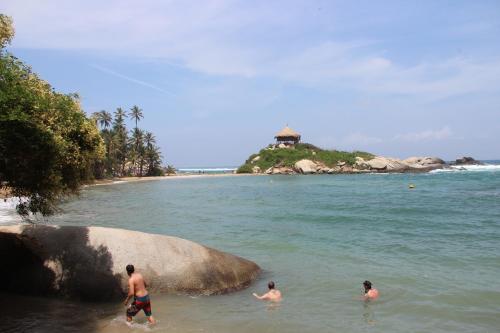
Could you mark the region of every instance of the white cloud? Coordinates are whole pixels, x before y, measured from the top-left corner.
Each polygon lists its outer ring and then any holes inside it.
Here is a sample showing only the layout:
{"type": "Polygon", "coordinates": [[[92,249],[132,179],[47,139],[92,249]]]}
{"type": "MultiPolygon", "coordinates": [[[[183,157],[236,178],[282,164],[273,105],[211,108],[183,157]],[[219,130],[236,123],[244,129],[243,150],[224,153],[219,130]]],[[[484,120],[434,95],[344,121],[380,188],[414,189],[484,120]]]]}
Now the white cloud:
{"type": "Polygon", "coordinates": [[[425,130],[425,131],[409,133],[396,135],[394,138],[395,141],[402,140],[411,142],[432,141],[443,140],[452,137],[453,133],[449,126],[446,126],[442,128],[437,130],[425,130]]]}
{"type": "Polygon", "coordinates": [[[417,132],[413,132],[398,134],[392,137],[386,136],[377,136],[360,132],[353,132],[341,138],[325,137],[315,140],[320,146],[327,148],[334,148],[352,150],[375,148],[387,144],[391,144],[402,141],[414,143],[439,141],[451,138],[453,137],[453,132],[449,126],[444,126],[443,128],[435,130],[430,129],[417,132]]]}
{"type": "MultiPolygon", "coordinates": [[[[432,62],[419,62],[415,65],[403,65],[388,57],[377,41],[360,39],[336,40],[326,34],[321,36],[310,31],[316,22],[303,20],[306,4],[284,3],[259,3],[224,0],[211,0],[197,2],[111,0],[107,1],[56,1],[20,0],[1,3],[0,9],[14,17],[17,33],[14,43],[14,47],[83,50],[92,50],[120,56],[146,57],[175,63],[197,72],[212,75],[251,77],[267,77],[309,85],[330,91],[347,88],[363,94],[408,96],[424,100],[434,100],[467,93],[482,91],[498,91],[500,86],[500,59],[494,57],[487,61],[462,58],[443,59],[432,62]]],[[[329,24],[335,29],[337,23],[333,20],[329,24]]]]}
{"type": "Polygon", "coordinates": [[[379,138],[380,137],[371,136],[360,133],[352,133],[347,136],[342,140],[341,141],[343,144],[351,146],[354,145],[366,146],[379,144],[379,143],[383,142],[383,139],[379,138]]]}

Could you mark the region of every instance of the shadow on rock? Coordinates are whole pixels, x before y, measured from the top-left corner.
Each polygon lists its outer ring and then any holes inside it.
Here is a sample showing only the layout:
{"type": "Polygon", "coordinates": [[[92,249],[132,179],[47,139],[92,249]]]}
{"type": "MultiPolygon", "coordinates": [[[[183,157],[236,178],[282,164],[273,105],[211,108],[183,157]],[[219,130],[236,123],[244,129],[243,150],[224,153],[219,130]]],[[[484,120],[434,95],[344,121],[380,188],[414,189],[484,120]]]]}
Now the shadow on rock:
{"type": "Polygon", "coordinates": [[[74,227],[24,226],[23,231],[19,234],[0,233],[0,241],[2,253],[9,253],[7,265],[1,265],[0,274],[2,283],[0,288],[6,291],[26,294],[37,295],[57,294],[85,301],[101,301],[115,299],[124,296],[121,287],[121,274],[113,274],[112,268],[113,264],[111,255],[105,245],[94,248],[88,243],[88,228],[74,227]]]}

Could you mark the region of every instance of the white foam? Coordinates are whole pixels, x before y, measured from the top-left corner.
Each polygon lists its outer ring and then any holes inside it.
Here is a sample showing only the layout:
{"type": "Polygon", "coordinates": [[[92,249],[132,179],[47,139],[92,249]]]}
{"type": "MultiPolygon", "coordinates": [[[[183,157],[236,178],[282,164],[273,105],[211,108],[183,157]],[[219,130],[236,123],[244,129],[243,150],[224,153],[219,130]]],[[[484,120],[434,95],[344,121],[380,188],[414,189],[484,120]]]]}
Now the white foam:
{"type": "Polygon", "coordinates": [[[484,165],[470,165],[450,166],[449,168],[443,169],[439,169],[430,171],[430,173],[456,172],[479,172],[490,171],[488,172],[500,171],[500,165],[498,164],[486,164],[484,165]]]}
{"type": "Polygon", "coordinates": [[[0,224],[11,224],[17,222],[21,220],[20,216],[16,212],[15,208],[19,200],[16,198],[8,198],[6,199],[0,199],[0,224]]]}
{"type": "Polygon", "coordinates": [[[111,325],[116,326],[126,326],[134,330],[140,330],[148,332],[153,331],[152,327],[147,321],[142,323],[136,322],[137,321],[128,322],[125,318],[125,316],[121,315],[122,316],[118,316],[111,320],[111,325]]]}

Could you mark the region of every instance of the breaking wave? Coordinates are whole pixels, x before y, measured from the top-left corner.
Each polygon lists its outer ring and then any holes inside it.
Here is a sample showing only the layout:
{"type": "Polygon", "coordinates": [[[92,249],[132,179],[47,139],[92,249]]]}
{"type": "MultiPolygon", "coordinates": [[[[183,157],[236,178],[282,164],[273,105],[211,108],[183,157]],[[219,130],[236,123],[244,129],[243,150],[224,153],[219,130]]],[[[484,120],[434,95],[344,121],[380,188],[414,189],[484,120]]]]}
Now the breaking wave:
{"type": "Polygon", "coordinates": [[[455,172],[483,172],[487,171],[491,172],[500,171],[500,164],[486,164],[484,165],[470,165],[450,166],[449,168],[443,169],[439,169],[431,171],[429,172],[432,173],[455,172]]]}

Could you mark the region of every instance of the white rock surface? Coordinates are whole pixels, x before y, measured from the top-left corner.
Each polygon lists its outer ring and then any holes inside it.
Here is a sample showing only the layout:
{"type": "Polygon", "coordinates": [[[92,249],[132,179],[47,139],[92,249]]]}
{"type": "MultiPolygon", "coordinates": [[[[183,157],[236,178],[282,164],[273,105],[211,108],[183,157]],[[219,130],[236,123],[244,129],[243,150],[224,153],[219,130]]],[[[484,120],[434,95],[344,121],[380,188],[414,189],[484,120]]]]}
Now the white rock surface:
{"type": "Polygon", "coordinates": [[[307,159],[303,159],[295,163],[294,167],[296,171],[301,173],[304,174],[309,174],[316,173],[318,167],[316,163],[312,161],[307,159]]]}
{"type": "Polygon", "coordinates": [[[24,289],[31,285],[36,285],[39,290],[87,300],[100,300],[120,297],[127,289],[126,265],[133,264],[147,281],[151,292],[202,294],[208,295],[228,292],[246,287],[257,277],[260,271],[259,266],[248,260],[201,245],[181,238],[113,228],[33,225],[0,226],[0,244],[4,252],[17,259],[9,270],[12,275],[11,283],[15,286],[20,277],[24,281],[19,287],[24,289]]]}

